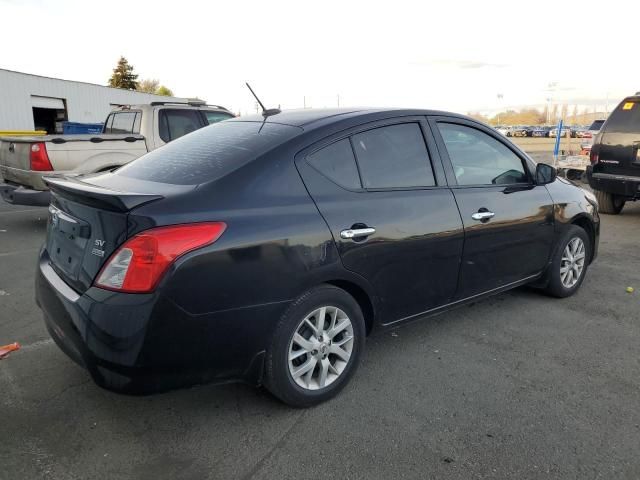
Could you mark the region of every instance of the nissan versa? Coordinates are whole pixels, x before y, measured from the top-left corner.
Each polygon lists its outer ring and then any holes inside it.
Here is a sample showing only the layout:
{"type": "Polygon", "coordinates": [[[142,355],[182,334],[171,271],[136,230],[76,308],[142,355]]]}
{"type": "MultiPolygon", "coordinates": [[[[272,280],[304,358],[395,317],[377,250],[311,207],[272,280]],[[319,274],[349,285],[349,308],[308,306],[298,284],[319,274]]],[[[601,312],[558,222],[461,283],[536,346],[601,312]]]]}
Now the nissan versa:
{"type": "Polygon", "coordinates": [[[36,296],[50,334],[63,351],[87,368],[96,383],[111,390],[130,393],[148,393],[202,382],[240,380],[263,385],[287,404],[307,407],[333,397],[354,375],[369,332],[390,328],[528,283],[558,298],[572,295],[579,288],[598,249],[599,221],[595,197],[556,175],[552,166],[533,163],[523,152],[491,128],[463,116],[427,110],[313,110],[277,112],[233,119],[193,132],[110,173],[46,179],[52,193],[46,243],[39,256],[36,296]]]}

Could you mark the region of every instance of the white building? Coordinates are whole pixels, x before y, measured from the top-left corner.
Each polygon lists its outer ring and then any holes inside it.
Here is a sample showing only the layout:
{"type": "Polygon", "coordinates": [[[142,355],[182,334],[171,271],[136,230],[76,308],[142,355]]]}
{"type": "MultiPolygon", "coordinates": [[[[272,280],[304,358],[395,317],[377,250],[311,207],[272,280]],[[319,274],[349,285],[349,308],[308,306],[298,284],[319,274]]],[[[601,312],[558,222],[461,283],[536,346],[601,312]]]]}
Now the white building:
{"type": "Polygon", "coordinates": [[[45,77],[0,69],[0,131],[17,130],[45,130],[49,133],[62,133],[62,122],[67,121],[85,123],[102,123],[114,106],[121,104],[141,104],[156,101],[186,101],[175,97],[168,97],[80,82],[45,77]]]}

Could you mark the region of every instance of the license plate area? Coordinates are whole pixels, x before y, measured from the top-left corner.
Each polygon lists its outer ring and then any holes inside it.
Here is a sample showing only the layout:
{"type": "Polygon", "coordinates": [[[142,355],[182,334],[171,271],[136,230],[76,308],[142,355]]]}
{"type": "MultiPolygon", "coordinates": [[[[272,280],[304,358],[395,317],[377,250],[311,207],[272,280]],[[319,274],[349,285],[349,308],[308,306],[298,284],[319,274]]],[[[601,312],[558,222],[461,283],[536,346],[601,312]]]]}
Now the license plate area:
{"type": "Polygon", "coordinates": [[[49,216],[47,242],[47,249],[52,264],[64,273],[69,279],[78,280],[80,271],[88,241],[90,237],[90,225],[86,222],[72,216],[52,205],[49,205],[49,216]]]}

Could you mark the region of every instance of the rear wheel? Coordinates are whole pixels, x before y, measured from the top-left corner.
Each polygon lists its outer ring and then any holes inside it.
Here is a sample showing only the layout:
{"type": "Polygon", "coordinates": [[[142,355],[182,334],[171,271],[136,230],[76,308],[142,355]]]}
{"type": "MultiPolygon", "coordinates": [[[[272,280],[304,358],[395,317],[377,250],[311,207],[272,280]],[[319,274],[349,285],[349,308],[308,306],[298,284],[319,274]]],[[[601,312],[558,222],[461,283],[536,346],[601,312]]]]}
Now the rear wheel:
{"type": "Polygon", "coordinates": [[[359,305],[348,293],[334,286],[324,285],[306,292],[291,305],[278,324],[266,359],[265,386],[277,397],[287,404],[296,407],[308,407],[326,401],[334,396],[346,385],[356,369],[364,346],[365,330],[364,319],[359,305]]]}
{"type": "Polygon", "coordinates": [[[626,202],[625,198],[606,192],[598,190],[594,190],[594,192],[599,204],[599,212],[607,214],[619,214],[622,210],[626,202]]]}
{"type": "Polygon", "coordinates": [[[551,295],[561,298],[567,297],[572,295],[578,290],[582,283],[587,272],[589,260],[591,257],[591,246],[589,238],[585,230],[575,225],[571,225],[560,241],[557,248],[548,271],[548,281],[545,291],[551,295]]]}

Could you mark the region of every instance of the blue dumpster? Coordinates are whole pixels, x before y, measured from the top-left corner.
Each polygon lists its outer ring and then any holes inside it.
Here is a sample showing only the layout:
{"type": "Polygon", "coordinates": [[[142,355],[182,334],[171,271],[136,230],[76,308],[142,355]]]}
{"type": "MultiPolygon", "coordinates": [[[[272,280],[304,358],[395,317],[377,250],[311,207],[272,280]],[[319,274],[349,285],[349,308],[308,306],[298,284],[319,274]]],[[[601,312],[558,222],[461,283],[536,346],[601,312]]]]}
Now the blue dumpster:
{"type": "Polygon", "coordinates": [[[102,123],[86,123],[72,122],[66,121],[68,122],[63,122],[63,134],[98,134],[102,133],[103,125],[102,123]]]}

